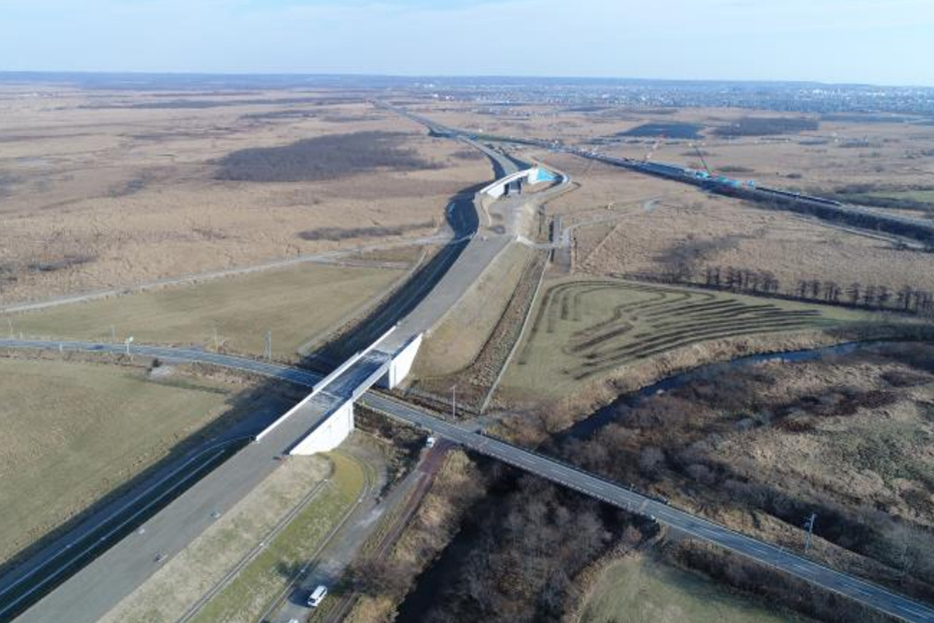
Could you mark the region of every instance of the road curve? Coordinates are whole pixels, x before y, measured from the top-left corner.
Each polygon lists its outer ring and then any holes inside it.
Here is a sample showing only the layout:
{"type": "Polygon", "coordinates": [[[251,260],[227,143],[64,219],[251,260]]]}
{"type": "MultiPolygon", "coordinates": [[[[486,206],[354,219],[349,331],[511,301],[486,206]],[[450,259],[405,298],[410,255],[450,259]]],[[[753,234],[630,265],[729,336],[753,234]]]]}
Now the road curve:
{"type": "MultiPolygon", "coordinates": [[[[934,608],[885,588],[831,568],[658,501],[575,467],[491,437],[474,432],[435,417],[426,410],[370,390],[362,399],[363,404],[398,420],[417,426],[465,447],[623,509],[656,519],[660,523],[680,532],[721,547],[867,605],[882,612],[913,623],[934,623],[934,608]]],[[[140,355],[153,356],[169,361],[195,362],[221,366],[279,379],[310,387],[319,379],[318,375],[304,370],[233,356],[194,350],[162,347],[135,346],[132,351],[140,355]]],[[[0,348],[27,348],[95,352],[124,352],[124,346],[109,344],[21,340],[0,340],[0,348]]]]}

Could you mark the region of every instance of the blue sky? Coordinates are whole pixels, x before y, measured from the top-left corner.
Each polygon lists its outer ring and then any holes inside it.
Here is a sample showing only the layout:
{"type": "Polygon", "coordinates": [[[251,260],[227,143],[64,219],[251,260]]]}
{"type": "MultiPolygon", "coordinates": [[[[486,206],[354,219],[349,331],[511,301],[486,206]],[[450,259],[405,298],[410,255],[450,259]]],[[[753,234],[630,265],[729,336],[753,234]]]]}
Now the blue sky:
{"type": "Polygon", "coordinates": [[[934,86],[934,0],[269,0],[0,0],[0,70],[78,70],[82,71],[363,73],[417,75],[538,75],[703,79],[809,80],[934,86]]]}

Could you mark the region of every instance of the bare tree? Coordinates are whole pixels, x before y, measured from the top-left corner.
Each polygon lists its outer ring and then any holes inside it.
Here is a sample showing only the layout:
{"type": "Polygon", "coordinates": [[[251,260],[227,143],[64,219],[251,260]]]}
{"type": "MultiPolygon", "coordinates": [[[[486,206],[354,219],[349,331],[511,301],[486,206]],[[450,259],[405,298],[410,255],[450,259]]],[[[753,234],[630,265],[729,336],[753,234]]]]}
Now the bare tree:
{"type": "Polygon", "coordinates": [[[808,282],[805,280],[799,280],[795,293],[799,298],[806,298],[808,290],[808,282]]]}
{"type": "Polygon", "coordinates": [[[816,279],[810,281],[808,285],[810,293],[810,297],[813,299],[818,299],[820,295],[821,289],[821,282],[816,279]]]}
{"type": "Polygon", "coordinates": [[[851,304],[857,304],[860,299],[861,289],[861,285],[857,282],[853,282],[847,286],[846,292],[849,300],[851,304]]]}
{"type": "Polygon", "coordinates": [[[891,300],[892,296],[891,292],[888,287],[884,286],[879,286],[877,289],[877,294],[876,299],[879,307],[886,307],[891,300]]]}
{"type": "Polygon", "coordinates": [[[779,291],[779,281],[771,271],[764,271],[762,274],[763,285],[763,289],[767,292],[771,292],[773,293],[779,291]]]}
{"type": "Polygon", "coordinates": [[[905,285],[897,293],[897,306],[905,311],[909,310],[913,293],[913,289],[909,286],[905,285]]]}

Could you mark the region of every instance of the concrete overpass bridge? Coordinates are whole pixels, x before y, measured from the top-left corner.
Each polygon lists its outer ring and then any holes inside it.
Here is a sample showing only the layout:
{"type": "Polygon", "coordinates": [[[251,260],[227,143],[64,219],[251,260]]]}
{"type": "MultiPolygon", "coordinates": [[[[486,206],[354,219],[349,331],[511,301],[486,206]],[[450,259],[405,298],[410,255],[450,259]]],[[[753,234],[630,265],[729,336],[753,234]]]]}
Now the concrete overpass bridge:
{"type": "Polygon", "coordinates": [[[331,373],[313,385],[311,393],[257,436],[254,442],[259,443],[289,419],[303,420],[312,423],[307,434],[296,442],[289,450],[289,455],[309,455],[332,450],[347,438],[354,428],[354,404],[364,393],[377,384],[387,389],[393,389],[405,378],[410,370],[422,340],[422,333],[406,337],[401,345],[394,348],[388,340],[398,327],[393,327],[370,346],[351,357],[331,373]]]}
{"type": "MultiPolygon", "coordinates": [[[[650,517],[676,531],[723,548],[789,574],[904,621],[915,623],[934,623],[934,607],[855,576],[828,567],[779,546],[753,538],[629,488],[554,459],[440,419],[424,409],[388,396],[370,391],[356,396],[368,407],[407,424],[416,426],[479,453],[504,462],[627,511],[650,517]]],[[[335,394],[345,398],[347,390],[370,380],[391,384],[392,363],[387,363],[388,349],[377,343],[343,371],[336,370],[331,381],[305,371],[234,356],[205,353],[205,363],[262,374],[312,388],[309,401],[272,429],[267,440],[251,445],[247,450],[272,445],[282,429],[293,427],[308,429],[308,422],[313,421],[312,428],[298,444],[291,443],[287,451],[296,453],[303,444],[333,443],[339,436],[324,432],[321,427],[330,421],[342,425],[338,411],[326,407],[324,416],[310,403],[320,400],[326,402],[335,394]],[[314,387],[329,388],[317,392],[314,387]]],[[[129,538],[120,542],[18,619],[25,622],[63,620],[73,623],[96,620],[76,616],[75,603],[82,603],[81,613],[85,613],[95,594],[84,592],[94,588],[84,585],[87,581],[116,582],[126,581],[122,573],[140,573],[135,567],[113,569],[114,553],[126,548],[136,554],[145,544],[129,538]],[[57,605],[58,618],[47,618],[50,604],[57,605]]],[[[0,339],[0,348],[25,348],[58,349],[58,342],[0,339]]],[[[392,354],[397,374],[405,371],[417,349],[414,341],[392,354]]],[[[158,346],[159,357],[169,361],[192,361],[192,351],[158,346]]],[[[120,352],[123,346],[68,342],[66,350],[120,352]]],[[[205,481],[215,476],[231,463],[232,458],[192,488],[194,495],[205,481]]],[[[147,533],[158,529],[164,511],[146,524],[147,533]]],[[[139,557],[141,562],[152,563],[145,550],[139,557]]]]}
{"type": "MultiPolygon", "coordinates": [[[[134,347],[134,352],[170,360],[199,361],[279,378],[312,388],[308,396],[255,437],[254,441],[208,473],[144,523],[146,533],[119,533],[120,527],[143,511],[131,506],[115,528],[97,526],[49,548],[48,554],[25,569],[19,568],[15,578],[0,578],[0,621],[36,599],[30,595],[50,590],[48,585],[62,584],[20,617],[24,623],[58,620],[80,623],[95,621],[155,571],[154,559],[162,560],[179,552],[213,522],[213,512],[227,510],[274,470],[283,454],[311,454],[336,447],[353,429],[353,406],[359,400],[392,417],[434,432],[462,445],[621,508],[651,517],[671,528],[769,565],[899,618],[918,623],[934,623],[934,610],[922,603],[744,535],[558,461],[437,419],[426,411],[366,390],[377,384],[393,388],[409,371],[424,334],[450,308],[504,246],[503,237],[474,237],[451,271],[435,286],[430,297],[399,324],[323,379],[303,370],[214,353],[158,347],[134,347]],[[79,572],[62,582],[64,577],[90,555],[97,557],[79,572]]],[[[119,352],[124,347],[117,345],[0,340],[0,347],[62,349],[119,352]]],[[[533,169],[512,171],[489,187],[493,193],[517,181],[530,179],[533,169]]]]}
{"type": "Polygon", "coordinates": [[[527,169],[516,171],[497,180],[482,189],[480,193],[496,199],[505,196],[521,194],[524,182],[531,185],[542,183],[546,183],[558,181],[560,176],[539,165],[527,169]]]}
{"type": "MultiPolygon", "coordinates": [[[[250,443],[235,444],[236,453],[226,459],[224,447],[211,447],[205,459],[196,455],[115,510],[104,521],[97,520],[66,535],[35,560],[0,579],[0,621],[8,621],[21,612],[16,620],[24,623],[58,621],[93,623],[160,568],[153,561],[167,559],[181,551],[213,522],[216,513],[226,512],[276,468],[282,456],[315,454],[335,449],[354,429],[354,403],[376,384],[391,390],[407,376],[422,340],[422,333],[404,332],[394,327],[369,346],[354,355],[324,378],[304,370],[294,369],[289,374],[275,364],[239,358],[238,369],[295,383],[312,389],[306,397],[256,435],[250,443]],[[128,531],[160,504],[160,499],[200,477],[145,523],[145,537],[128,531]],[[75,567],[91,557],[92,561],[68,578],[75,567]],[[47,592],[36,604],[27,607],[47,592]]],[[[157,357],[166,361],[200,362],[223,366],[238,358],[200,351],[162,347],[133,346],[132,354],[157,357]]],[[[122,345],[0,340],[0,347],[53,348],[63,351],[122,352],[122,345]]]]}

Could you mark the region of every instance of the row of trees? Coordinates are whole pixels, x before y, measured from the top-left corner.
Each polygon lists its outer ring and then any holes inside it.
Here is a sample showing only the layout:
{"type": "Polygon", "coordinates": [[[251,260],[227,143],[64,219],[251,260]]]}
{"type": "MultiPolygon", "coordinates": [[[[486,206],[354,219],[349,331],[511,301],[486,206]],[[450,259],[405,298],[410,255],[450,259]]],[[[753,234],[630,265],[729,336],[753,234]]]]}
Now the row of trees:
{"type": "MultiPolygon", "coordinates": [[[[863,284],[856,282],[841,284],[835,281],[814,279],[797,281],[796,285],[782,291],[780,282],[772,272],[733,267],[710,266],[706,270],[703,283],[708,287],[746,293],[782,294],[798,299],[848,305],[873,309],[884,309],[923,314],[934,314],[934,294],[930,291],[906,285],[898,289],[885,285],[863,284]]],[[[682,281],[695,283],[691,278],[682,281]]]]}

